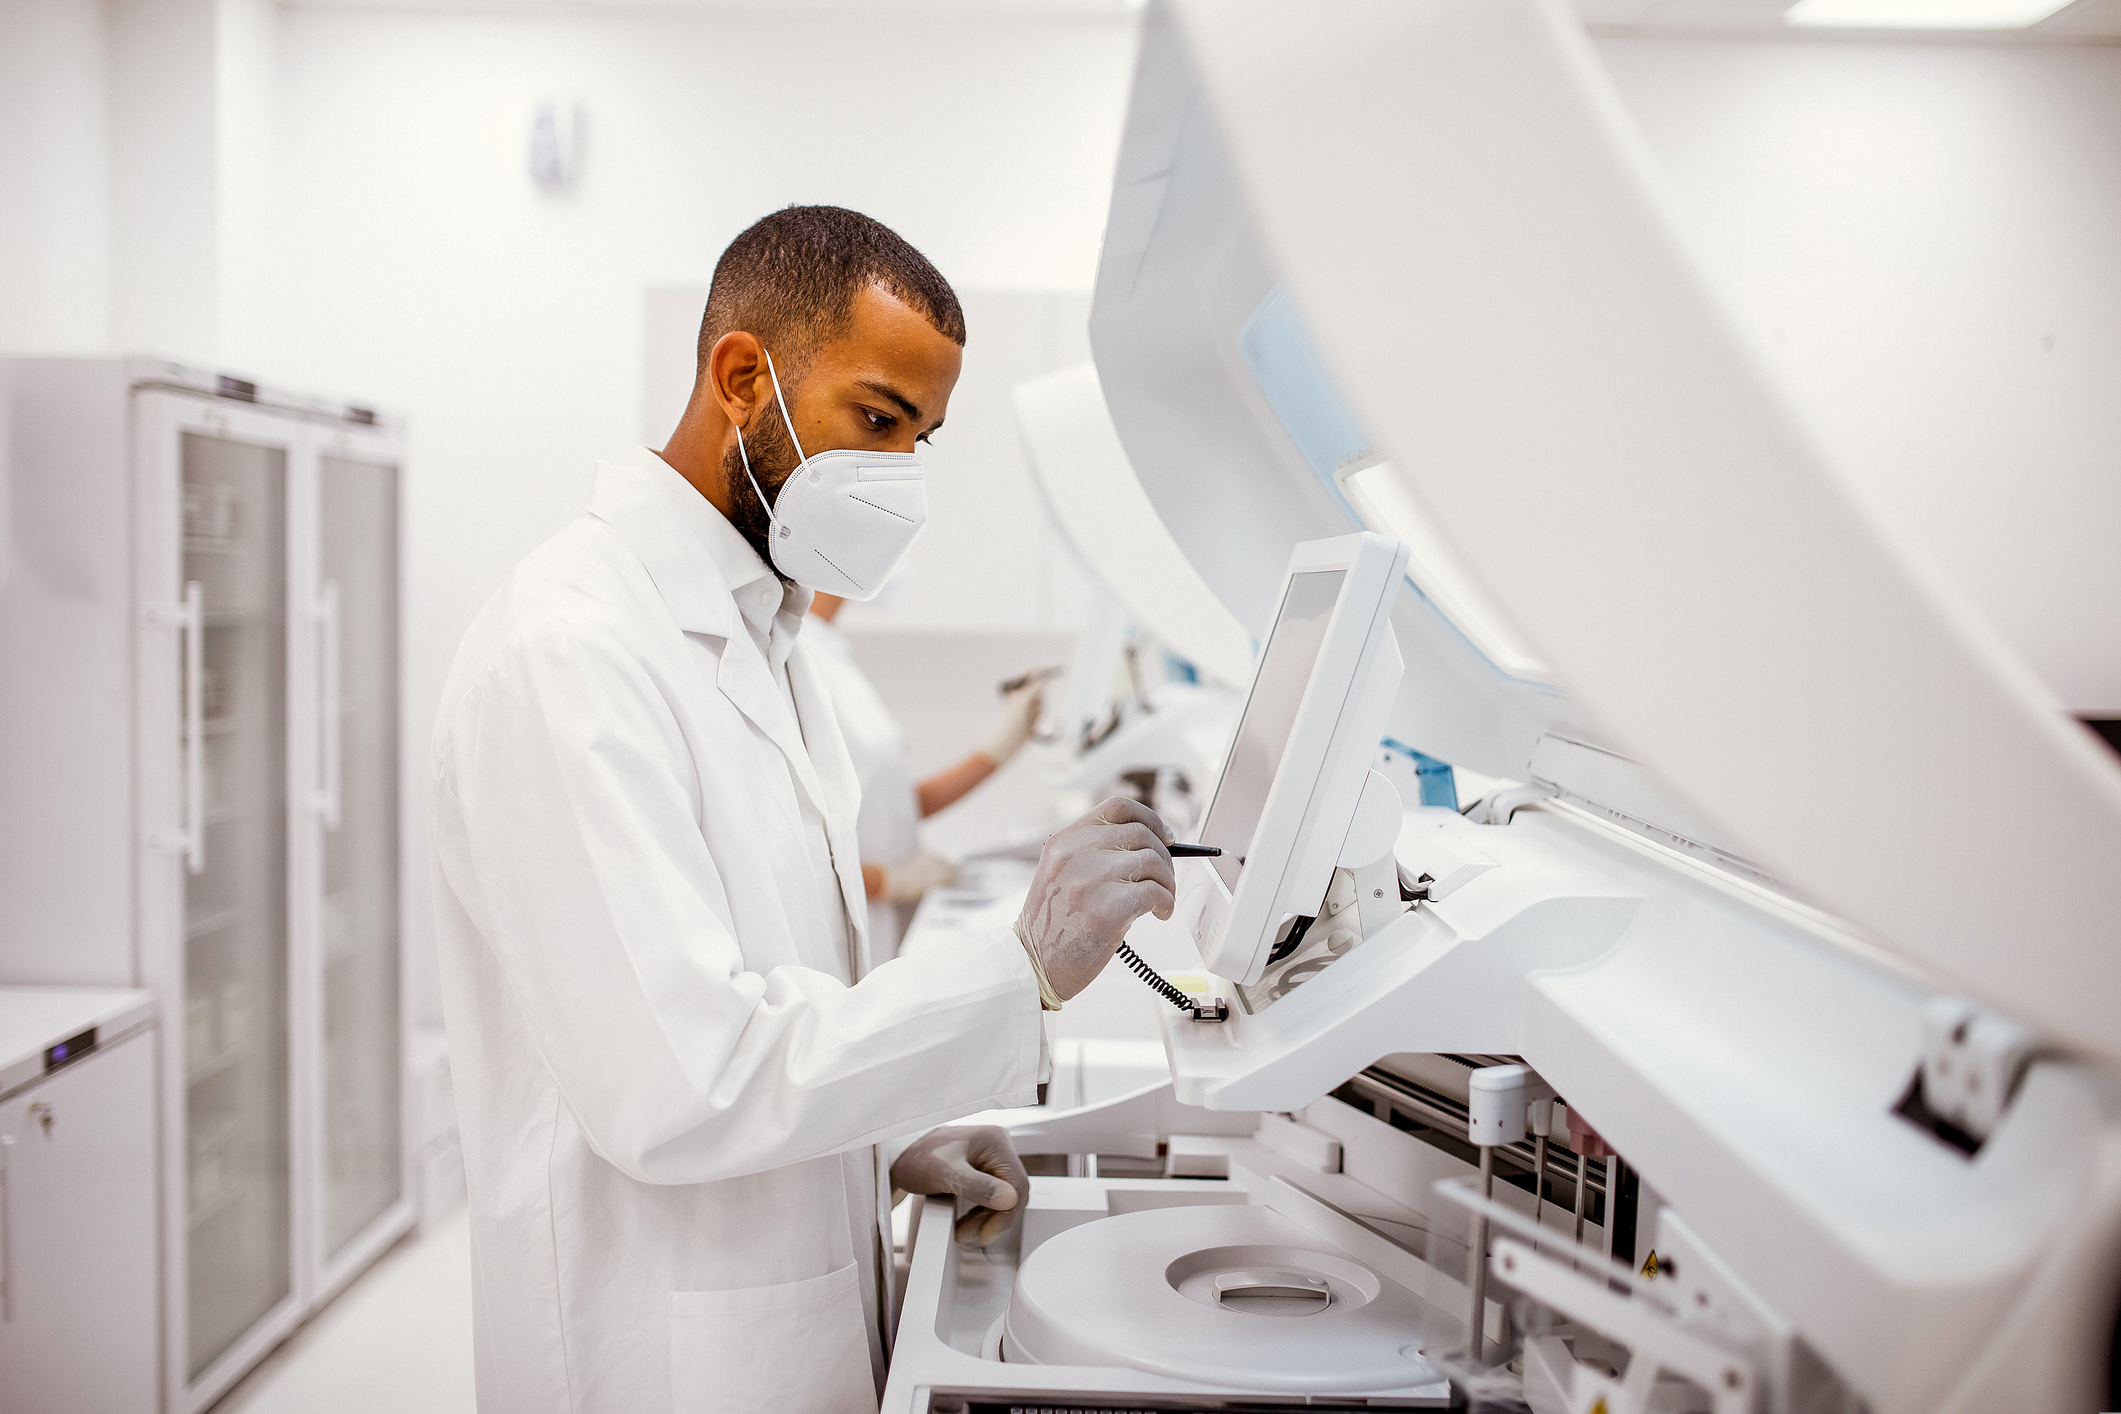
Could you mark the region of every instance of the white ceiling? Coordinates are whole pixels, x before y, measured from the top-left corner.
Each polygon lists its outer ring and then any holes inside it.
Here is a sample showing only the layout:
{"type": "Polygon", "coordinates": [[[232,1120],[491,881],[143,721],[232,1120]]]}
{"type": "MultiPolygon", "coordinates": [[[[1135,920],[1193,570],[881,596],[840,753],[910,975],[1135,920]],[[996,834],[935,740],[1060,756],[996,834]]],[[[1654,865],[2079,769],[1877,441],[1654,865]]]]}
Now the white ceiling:
{"type": "Polygon", "coordinates": [[[500,12],[550,14],[616,12],[717,13],[735,15],[799,15],[891,12],[968,16],[1111,19],[1133,17],[1146,7],[1147,0],[278,0],[284,9],[400,11],[448,13],[500,12]]]}
{"type": "MultiPolygon", "coordinates": [[[[1930,37],[1928,32],[1908,29],[1827,31],[1789,27],[1781,18],[1795,0],[1572,0],[1577,11],[1592,29],[1602,32],[1644,33],[1719,32],[1806,39],[1887,38],[1930,37]]],[[[2023,31],[1946,31],[1953,39],[1985,42],[2075,42],[2121,40],[2121,0],[2076,0],[2046,20],[2023,31]]]]}
{"type": "MultiPolygon", "coordinates": [[[[1147,0],[279,0],[287,8],[467,12],[592,13],[604,11],[661,11],[706,13],[813,14],[881,11],[1018,18],[1124,19],[1142,11],[1147,0]]],[[[1706,33],[1830,41],[1872,38],[1904,39],[1933,37],[1920,30],[1843,30],[1795,29],[1781,19],[1794,0],[1571,0],[1588,27],[1599,33],[1644,34],[1706,33]]],[[[2048,19],[2024,31],[1944,31],[1958,41],[2072,43],[2121,41],[2121,0],[2076,0],[2048,19]]]]}

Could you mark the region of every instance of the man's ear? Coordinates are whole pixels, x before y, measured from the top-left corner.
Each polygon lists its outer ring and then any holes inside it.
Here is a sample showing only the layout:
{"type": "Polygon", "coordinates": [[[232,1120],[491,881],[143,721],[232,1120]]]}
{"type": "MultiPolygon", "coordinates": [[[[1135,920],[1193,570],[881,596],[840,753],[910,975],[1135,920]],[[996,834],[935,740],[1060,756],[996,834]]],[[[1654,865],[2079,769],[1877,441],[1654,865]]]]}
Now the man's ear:
{"type": "Polygon", "coordinates": [[[709,390],[730,422],[738,428],[748,430],[762,403],[770,397],[770,383],[761,343],[752,333],[733,330],[718,339],[710,352],[704,372],[709,390]]]}

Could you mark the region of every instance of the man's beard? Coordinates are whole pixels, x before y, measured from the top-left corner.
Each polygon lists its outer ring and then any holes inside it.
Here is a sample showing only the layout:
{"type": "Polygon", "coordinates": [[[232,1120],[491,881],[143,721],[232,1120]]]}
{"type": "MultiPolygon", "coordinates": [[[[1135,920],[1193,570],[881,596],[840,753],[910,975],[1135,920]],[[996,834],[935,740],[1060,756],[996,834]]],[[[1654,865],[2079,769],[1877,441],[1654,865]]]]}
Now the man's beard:
{"type": "Polygon", "coordinates": [[[725,483],[730,489],[730,522],[764,562],[787,584],[794,583],[774,565],[770,545],[771,513],[753,485],[752,477],[775,499],[800,461],[777,410],[745,436],[743,444],[749,454],[751,475],[747,475],[742,452],[733,445],[724,458],[725,483]]]}

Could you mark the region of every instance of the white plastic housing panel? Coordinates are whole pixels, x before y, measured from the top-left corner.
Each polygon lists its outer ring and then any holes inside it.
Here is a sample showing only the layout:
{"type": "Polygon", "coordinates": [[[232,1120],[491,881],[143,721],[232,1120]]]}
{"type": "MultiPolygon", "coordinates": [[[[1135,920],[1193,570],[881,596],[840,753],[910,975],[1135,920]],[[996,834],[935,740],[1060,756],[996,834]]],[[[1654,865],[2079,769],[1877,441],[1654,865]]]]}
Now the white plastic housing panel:
{"type": "Polygon", "coordinates": [[[2110,1075],[2063,1063],[2034,1066],[2002,1124],[1973,1158],[1894,1113],[1923,1056],[1924,989],[1848,950],[1813,945],[1798,910],[1711,869],[1685,870],[1620,832],[1572,826],[1566,809],[1523,810],[1506,831],[1525,847],[1559,851],[1644,897],[1637,919],[1618,945],[1588,966],[1533,974],[1518,988],[1522,1056],[1687,1219],[1689,1226],[1879,1414],[2097,1408],[2112,1335],[2116,1253],[2121,1246],[2121,1094],[2110,1075]]]}
{"type": "Polygon", "coordinates": [[[1178,0],[1171,6],[1257,231],[1352,406],[1501,609],[1589,712],[1750,858],[1988,1003],[2083,1051],[2121,1060],[2113,860],[2121,857],[2121,769],[1924,565],[1869,516],[1683,250],[1644,157],[1572,15],[1553,0],[1351,0],[1322,15],[1261,0],[1178,0]]]}
{"type": "Polygon", "coordinates": [[[1252,638],[1206,584],[1174,540],[1135,475],[1107,409],[1094,364],[1083,364],[1018,385],[1013,399],[1035,480],[1049,511],[1070,546],[1143,627],[1210,676],[1235,687],[1249,679],[1252,657],[1252,638]]]}
{"type": "Polygon", "coordinates": [[[1579,967],[1612,948],[1637,914],[1640,894],[1512,827],[1473,825],[1445,808],[1408,811],[1398,850],[1406,867],[1439,857],[1426,836],[1443,833],[1457,857],[1487,866],[1467,870],[1447,899],[1409,911],[1381,932],[1264,1007],[1233,1006],[1226,1023],[1198,1023],[1171,1009],[1159,1009],[1178,1098],[1210,1109],[1298,1110],[1386,1055],[1399,1052],[1511,1054],[1522,1052],[1527,974],[1579,967]]]}
{"type": "MultiPolygon", "coordinates": [[[[1407,534],[1382,516],[1364,522],[1353,499],[1309,466],[1240,353],[1240,341],[1261,308],[1273,304],[1278,272],[1261,245],[1179,36],[1163,12],[1151,10],[1130,103],[1089,328],[1105,399],[1142,487],[1200,576],[1252,635],[1265,634],[1277,585],[1260,567],[1280,563],[1297,543],[1365,527],[1403,541],[1407,534]]],[[[1437,757],[1488,775],[1519,778],[1537,737],[1552,726],[1587,732],[1589,726],[1557,687],[1535,678],[1528,651],[1504,654],[1493,633],[1479,634],[1500,657],[1489,657],[1443,604],[1428,597],[1417,574],[1393,612],[1394,628],[1408,672],[1386,724],[1390,735],[1437,757]]],[[[1475,589],[1468,576],[1451,575],[1455,587],[1475,589]]],[[[1439,532],[1428,547],[1445,548],[1439,532]]]]}

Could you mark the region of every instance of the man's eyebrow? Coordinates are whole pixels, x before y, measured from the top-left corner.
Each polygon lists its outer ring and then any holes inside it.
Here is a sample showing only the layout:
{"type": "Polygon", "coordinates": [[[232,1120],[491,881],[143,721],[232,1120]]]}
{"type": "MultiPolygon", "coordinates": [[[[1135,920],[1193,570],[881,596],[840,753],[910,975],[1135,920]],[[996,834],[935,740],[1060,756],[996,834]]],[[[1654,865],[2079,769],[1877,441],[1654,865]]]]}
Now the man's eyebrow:
{"type": "Polygon", "coordinates": [[[871,380],[858,380],[857,386],[870,390],[896,403],[908,418],[918,424],[922,419],[922,414],[918,406],[898,390],[882,382],[871,380]]]}

